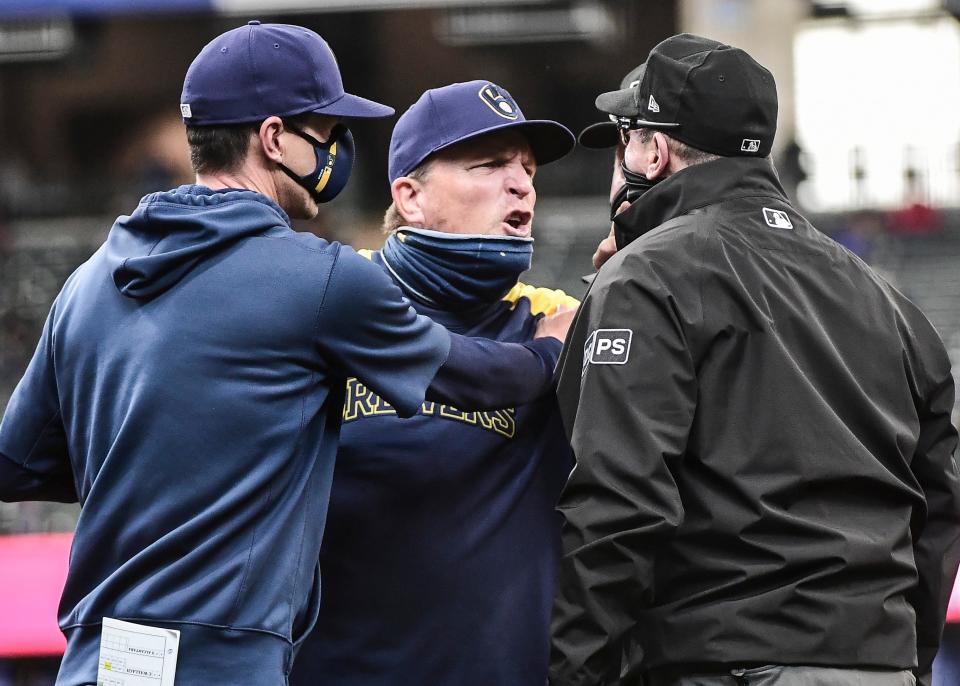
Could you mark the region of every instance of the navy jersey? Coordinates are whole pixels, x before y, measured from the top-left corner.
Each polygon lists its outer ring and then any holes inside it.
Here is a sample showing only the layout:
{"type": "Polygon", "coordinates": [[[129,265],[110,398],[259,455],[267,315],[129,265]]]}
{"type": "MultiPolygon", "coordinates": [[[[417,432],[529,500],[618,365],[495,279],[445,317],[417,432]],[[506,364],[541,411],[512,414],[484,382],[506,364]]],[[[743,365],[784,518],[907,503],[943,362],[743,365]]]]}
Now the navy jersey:
{"type": "MultiPolygon", "coordinates": [[[[348,381],[342,431],[321,558],[323,593],[317,626],[298,654],[291,680],[293,686],[416,685],[499,686],[542,685],[545,680],[548,655],[548,626],[559,547],[559,522],[554,505],[573,463],[553,398],[488,412],[464,412],[450,406],[426,402],[415,417],[400,420],[388,403],[357,380],[348,381]]],[[[455,332],[513,342],[530,341],[538,319],[560,306],[578,303],[561,292],[518,284],[503,300],[472,314],[443,312],[415,303],[417,309],[455,332]]],[[[371,258],[382,265],[379,252],[371,258]]]]}

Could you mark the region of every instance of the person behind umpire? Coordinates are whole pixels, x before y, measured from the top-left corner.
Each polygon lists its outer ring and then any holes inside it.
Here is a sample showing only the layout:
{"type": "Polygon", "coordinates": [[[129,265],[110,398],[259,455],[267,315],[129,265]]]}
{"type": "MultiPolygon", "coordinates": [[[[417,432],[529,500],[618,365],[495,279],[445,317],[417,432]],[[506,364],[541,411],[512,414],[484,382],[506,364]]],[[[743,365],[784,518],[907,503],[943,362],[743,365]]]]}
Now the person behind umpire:
{"type": "Polygon", "coordinates": [[[407,417],[420,408],[429,385],[432,398],[467,408],[511,406],[552,391],[552,369],[564,332],[563,318],[541,321],[542,338],[517,344],[465,339],[416,314],[382,270],[347,247],[290,229],[290,217],[310,218],[345,185],[351,172],[352,136],[342,119],[385,117],[393,109],[344,92],[334,56],[319,35],[302,27],[251,23],[215,38],[199,53],[187,72],[180,104],[198,183],[146,196],[130,215],[118,218],[102,247],[68,279],[50,310],[36,353],[6,409],[0,429],[0,499],[78,501],[82,504],[58,619],[68,641],[57,681],[62,686],[110,682],[110,670],[124,666],[97,659],[104,617],[180,632],[177,684],[285,684],[296,646],[315,620],[319,598],[317,563],[348,375],[359,379],[407,417]]]}
{"type": "Polygon", "coordinates": [[[958,434],[950,422],[955,390],[944,345],[922,312],[854,255],[821,233],[791,206],[768,159],[776,128],[777,98],[773,76],[741,49],[685,33],[654,46],[636,83],[597,97],[597,108],[613,117],[624,145],[624,175],[636,198],[614,218],[615,253],[601,267],[581,306],[561,359],[558,399],[577,462],[560,500],[563,548],[552,626],[551,686],[627,683],[640,674],[647,686],[829,686],[929,684],[960,552],[960,489],[954,455],[958,434]]]}
{"type": "MultiPolygon", "coordinates": [[[[415,417],[402,421],[380,397],[358,381],[350,381],[344,411],[344,424],[321,557],[325,594],[316,628],[298,654],[291,685],[404,686],[411,684],[543,686],[549,651],[549,618],[559,547],[559,521],[554,506],[573,461],[553,396],[491,413],[465,412],[449,405],[427,403],[415,417]]],[[[527,120],[510,93],[489,81],[470,81],[428,90],[399,118],[391,139],[389,173],[393,202],[385,215],[386,245],[369,258],[392,278],[419,311],[454,331],[506,341],[529,341],[541,317],[561,307],[576,308],[577,301],[561,292],[517,282],[532,260],[537,168],[565,156],[574,146],[573,134],[555,121],[527,120]]]]}

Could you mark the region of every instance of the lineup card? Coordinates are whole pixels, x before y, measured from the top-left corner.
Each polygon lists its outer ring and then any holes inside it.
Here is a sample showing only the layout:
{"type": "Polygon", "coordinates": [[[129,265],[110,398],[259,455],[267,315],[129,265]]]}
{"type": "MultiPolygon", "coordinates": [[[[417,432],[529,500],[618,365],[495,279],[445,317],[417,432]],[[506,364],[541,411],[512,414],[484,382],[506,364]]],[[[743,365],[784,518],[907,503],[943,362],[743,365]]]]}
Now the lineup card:
{"type": "Polygon", "coordinates": [[[174,686],[180,634],[178,630],[151,627],[105,617],[103,617],[97,680],[97,686],[174,686]]]}

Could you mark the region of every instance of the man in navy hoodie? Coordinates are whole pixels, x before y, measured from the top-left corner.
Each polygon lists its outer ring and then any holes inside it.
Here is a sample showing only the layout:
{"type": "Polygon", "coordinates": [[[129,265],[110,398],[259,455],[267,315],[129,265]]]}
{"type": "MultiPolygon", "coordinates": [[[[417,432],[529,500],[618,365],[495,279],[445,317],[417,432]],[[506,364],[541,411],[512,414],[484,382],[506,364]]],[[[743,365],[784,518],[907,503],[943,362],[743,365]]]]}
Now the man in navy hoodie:
{"type": "MultiPolygon", "coordinates": [[[[348,382],[343,429],[321,558],[325,592],[317,625],[300,650],[291,680],[294,686],[399,686],[436,684],[463,686],[543,686],[547,672],[550,612],[559,547],[559,519],[554,507],[573,462],[553,396],[491,412],[467,412],[450,405],[426,402],[414,418],[402,420],[388,403],[359,379],[348,382]]],[[[429,90],[401,116],[392,135],[389,177],[394,202],[385,214],[386,244],[370,256],[409,297],[417,311],[457,332],[516,342],[531,341],[538,321],[559,307],[578,304],[563,292],[526,285],[517,280],[531,266],[536,169],[565,155],[574,145],[573,135],[557,122],[527,120],[508,91],[486,81],[471,81],[429,90]]]]}
{"type": "Polygon", "coordinates": [[[319,35],[301,27],[252,23],[213,39],[187,72],[181,106],[198,183],[146,196],[132,214],[118,218],[103,246],[69,278],[54,303],[35,354],[0,423],[0,500],[79,500],[82,506],[58,618],[68,642],[57,684],[83,686],[124,668],[123,662],[100,662],[101,623],[108,618],[179,632],[176,684],[284,684],[296,645],[315,620],[319,599],[317,566],[347,378],[354,377],[386,399],[401,417],[415,414],[426,396],[473,410],[526,403],[552,389],[551,376],[567,321],[557,318],[542,326],[538,340],[515,344],[461,338],[416,313],[381,268],[344,246],[290,230],[289,217],[310,217],[342,188],[349,175],[353,140],[340,118],[389,116],[392,109],[344,92],[333,55],[319,35]]]}

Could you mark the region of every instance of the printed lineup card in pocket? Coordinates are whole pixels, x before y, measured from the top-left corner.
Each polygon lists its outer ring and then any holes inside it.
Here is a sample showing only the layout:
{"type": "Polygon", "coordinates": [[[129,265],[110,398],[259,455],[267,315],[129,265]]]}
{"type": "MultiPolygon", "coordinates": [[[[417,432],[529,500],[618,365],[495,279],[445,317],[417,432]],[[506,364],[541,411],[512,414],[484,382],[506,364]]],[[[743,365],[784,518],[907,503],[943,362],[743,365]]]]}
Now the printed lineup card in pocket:
{"type": "Polygon", "coordinates": [[[97,681],[97,686],[174,686],[180,634],[178,630],[158,628],[103,617],[97,681]]]}

